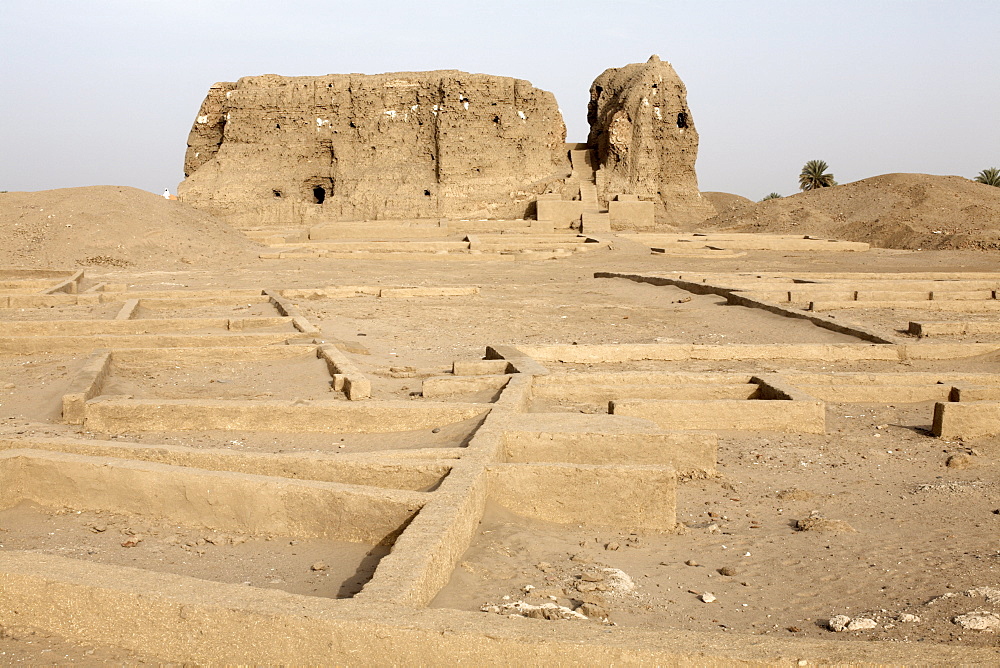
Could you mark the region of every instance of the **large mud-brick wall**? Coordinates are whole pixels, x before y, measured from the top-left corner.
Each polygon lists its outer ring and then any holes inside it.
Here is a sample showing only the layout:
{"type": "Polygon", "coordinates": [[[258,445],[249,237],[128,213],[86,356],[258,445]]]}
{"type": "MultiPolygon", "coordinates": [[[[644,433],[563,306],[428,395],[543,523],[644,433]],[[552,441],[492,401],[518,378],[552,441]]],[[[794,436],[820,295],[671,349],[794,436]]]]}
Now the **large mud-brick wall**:
{"type": "Polygon", "coordinates": [[[351,74],[310,77],[257,76],[212,85],[190,133],[180,196],[186,202],[220,216],[237,226],[310,221],[459,217],[524,218],[537,194],[571,171],[564,148],[565,127],[554,96],[518,79],[448,70],[371,75],[351,74]]]}
{"type": "Polygon", "coordinates": [[[632,194],[656,202],[656,218],[658,223],[679,224],[701,221],[715,214],[713,207],[699,193],[695,168],[699,138],[686,99],[686,88],[671,65],[654,55],[648,62],[607,69],[591,85],[588,119],[591,127],[588,142],[597,155],[597,186],[599,199],[605,204],[619,194],[632,194]]]}

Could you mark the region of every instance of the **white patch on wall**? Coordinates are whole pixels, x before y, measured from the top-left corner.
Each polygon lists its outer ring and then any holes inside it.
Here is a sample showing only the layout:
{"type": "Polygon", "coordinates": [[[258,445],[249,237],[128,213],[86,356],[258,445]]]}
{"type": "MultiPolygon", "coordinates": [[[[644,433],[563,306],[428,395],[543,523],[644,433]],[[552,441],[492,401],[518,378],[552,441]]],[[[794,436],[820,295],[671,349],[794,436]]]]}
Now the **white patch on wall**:
{"type": "Polygon", "coordinates": [[[464,101],[463,104],[464,109],[467,110],[469,109],[469,103],[468,101],[464,101]]]}
{"type": "Polygon", "coordinates": [[[650,106],[650,102],[649,102],[648,98],[644,97],[642,100],[643,107],[644,106],[650,106]]]}
{"type": "Polygon", "coordinates": [[[233,91],[227,91],[225,95],[225,96],[228,100],[231,96],[233,91]]]}
{"type": "Polygon", "coordinates": [[[523,111],[519,110],[517,113],[517,114],[522,120],[526,120],[526,115],[523,111]]]}
{"type": "Polygon", "coordinates": [[[411,111],[416,111],[419,109],[419,105],[415,105],[417,104],[413,105],[410,108],[411,111]]]}
{"type": "Polygon", "coordinates": [[[397,115],[397,111],[395,110],[385,110],[384,109],[383,114],[393,119],[395,119],[397,115]]]}
{"type": "Polygon", "coordinates": [[[320,118],[316,118],[316,122],[317,128],[321,128],[325,125],[329,125],[331,121],[324,119],[320,118]]]}
{"type": "Polygon", "coordinates": [[[228,113],[226,115],[226,120],[229,121],[231,117],[231,115],[232,114],[228,113]]]}
{"type": "Polygon", "coordinates": [[[658,120],[662,120],[662,116],[660,107],[653,107],[654,114],[658,120]]]}
{"type": "Polygon", "coordinates": [[[196,152],[194,157],[196,158],[200,156],[200,152],[196,152]]]}
{"type": "Polygon", "coordinates": [[[439,105],[435,104],[434,106],[433,104],[432,111],[433,115],[436,116],[438,115],[439,105]]]}
{"type": "Polygon", "coordinates": [[[195,121],[199,124],[204,124],[208,123],[209,116],[205,115],[201,115],[197,117],[197,121],[195,121]]]}

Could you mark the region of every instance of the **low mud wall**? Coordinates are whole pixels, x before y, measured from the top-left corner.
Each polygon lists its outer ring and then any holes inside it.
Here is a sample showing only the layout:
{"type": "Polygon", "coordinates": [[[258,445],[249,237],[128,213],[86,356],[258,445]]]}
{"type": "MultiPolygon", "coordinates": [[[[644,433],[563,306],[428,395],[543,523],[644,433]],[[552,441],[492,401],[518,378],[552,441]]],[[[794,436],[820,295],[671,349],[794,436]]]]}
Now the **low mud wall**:
{"type": "Polygon", "coordinates": [[[252,534],[332,538],[354,542],[379,543],[392,540],[427,500],[421,493],[397,490],[378,490],[327,482],[296,480],[70,454],[27,450],[8,450],[0,454],[0,500],[5,508],[29,500],[46,507],[125,512],[141,516],[164,518],[183,525],[252,534]]]}

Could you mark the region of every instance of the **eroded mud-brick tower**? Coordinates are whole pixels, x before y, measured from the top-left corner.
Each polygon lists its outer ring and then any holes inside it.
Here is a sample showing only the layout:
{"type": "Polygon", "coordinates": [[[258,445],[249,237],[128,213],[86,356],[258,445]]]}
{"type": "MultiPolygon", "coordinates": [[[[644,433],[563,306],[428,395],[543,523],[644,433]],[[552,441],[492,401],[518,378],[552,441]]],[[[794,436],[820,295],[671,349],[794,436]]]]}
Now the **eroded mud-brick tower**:
{"type": "Polygon", "coordinates": [[[618,194],[636,195],[657,204],[657,221],[673,224],[702,220],[714,214],[712,207],[699,193],[695,165],[699,140],[693,117],[687,103],[685,86],[671,65],[654,55],[647,62],[609,69],[596,78],[591,87],[588,117],[591,128],[587,144],[596,152],[598,197],[605,206],[618,194]]]}
{"type": "Polygon", "coordinates": [[[543,192],[548,181],[565,177],[570,168],[564,148],[565,126],[553,95],[519,79],[449,70],[372,75],[352,74],[309,77],[256,76],[214,85],[202,105],[189,137],[184,180],[178,192],[185,201],[219,216],[239,227],[279,222],[456,217],[523,218],[538,192],[543,192]]]}

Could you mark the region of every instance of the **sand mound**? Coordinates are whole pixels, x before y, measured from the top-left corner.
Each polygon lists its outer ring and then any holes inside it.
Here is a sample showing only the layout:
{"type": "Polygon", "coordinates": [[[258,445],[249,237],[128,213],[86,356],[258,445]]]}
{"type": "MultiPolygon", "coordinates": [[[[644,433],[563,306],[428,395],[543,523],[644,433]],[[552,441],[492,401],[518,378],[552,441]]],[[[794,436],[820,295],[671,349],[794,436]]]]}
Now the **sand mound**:
{"type": "Polygon", "coordinates": [[[727,212],[735,210],[754,203],[753,200],[740,195],[722,192],[704,191],[700,195],[709,202],[714,208],[717,214],[723,214],[727,212]]]}
{"type": "Polygon", "coordinates": [[[220,221],[178,201],[170,201],[146,191],[124,186],[92,186],[33,192],[13,192],[0,194],[0,231],[4,239],[0,247],[0,265],[29,267],[100,266],[145,269],[172,269],[191,266],[219,268],[242,265],[256,257],[260,246],[220,221]]]}
{"type": "Polygon", "coordinates": [[[937,176],[921,174],[887,174],[839,186],[820,189],[726,211],[700,225],[705,229],[768,233],[803,234],[870,243],[876,246],[901,249],[963,249],[1000,250],[1000,188],[980,184],[959,176],[937,176]]]}

